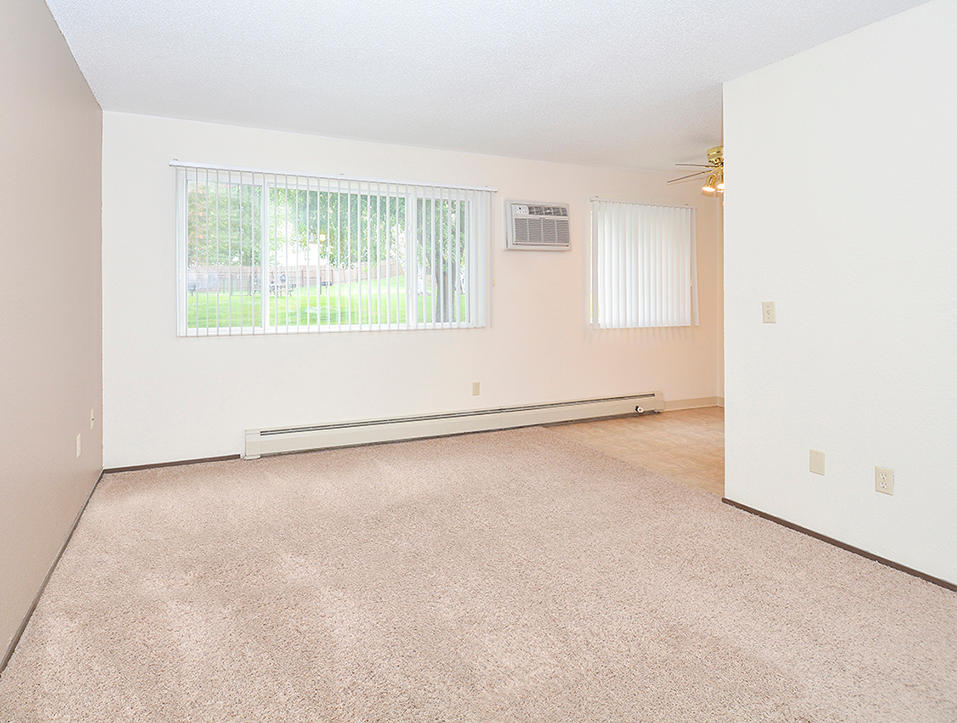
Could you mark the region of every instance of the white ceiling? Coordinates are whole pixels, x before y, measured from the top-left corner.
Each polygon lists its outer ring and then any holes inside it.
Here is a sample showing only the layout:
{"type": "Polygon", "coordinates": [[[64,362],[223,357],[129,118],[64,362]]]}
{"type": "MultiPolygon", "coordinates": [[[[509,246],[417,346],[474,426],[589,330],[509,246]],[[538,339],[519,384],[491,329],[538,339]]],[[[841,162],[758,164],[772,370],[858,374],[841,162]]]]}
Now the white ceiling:
{"type": "Polygon", "coordinates": [[[540,159],[667,169],[675,162],[693,160],[721,139],[721,82],[922,2],[915,0],[519,0],[201,0],[47,0],[50,7],[103,109],[540,159]]]}

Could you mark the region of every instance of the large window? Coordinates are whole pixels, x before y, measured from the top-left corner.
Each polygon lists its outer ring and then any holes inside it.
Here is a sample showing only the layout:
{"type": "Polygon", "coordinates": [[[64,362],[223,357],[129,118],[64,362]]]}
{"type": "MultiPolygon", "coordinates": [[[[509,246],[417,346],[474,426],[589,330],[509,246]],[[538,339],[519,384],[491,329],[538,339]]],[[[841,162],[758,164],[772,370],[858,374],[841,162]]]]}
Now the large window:
{"type": "Polygon", "coordinates": [[[215,335],[358,330],[473,327],[486,324],[490,191],[191,167],[177,167],[178,227],[178,330],[180,335],[215,335]]]}
{"type": "Polygon", "coordinates": [[[697,323],[694,210],[686,207],[667,207],[603,201],[592,201],[591,320],[594,325],[605,328],[688,326],[697,323]]]}

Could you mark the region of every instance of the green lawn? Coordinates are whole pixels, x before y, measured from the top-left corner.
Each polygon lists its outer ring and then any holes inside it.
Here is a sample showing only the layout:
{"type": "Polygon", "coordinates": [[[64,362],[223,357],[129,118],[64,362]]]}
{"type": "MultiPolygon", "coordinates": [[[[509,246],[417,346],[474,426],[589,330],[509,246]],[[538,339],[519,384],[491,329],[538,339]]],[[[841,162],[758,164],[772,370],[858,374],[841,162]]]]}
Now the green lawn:
{"type": "MultiPolygon", "coordinates": [[[[402,277],[387,280],[335,284],[321,288],[314,286],[293,289],[288,294],[268,295],[269,327],[277,326],[357,324],[402,324],[406,323],[405,281],[402,277]]],[[[196,292],[187,295],[188,328],[245,327],[262,327],[262,294],[196,292]]],[[[428,293],[418,297],[418,323],[432,322],[432,294],[428,293]]],[[[467,299],[463,296],[456,299],[460,320],[466,320],[468,311],[467,299]]]]}

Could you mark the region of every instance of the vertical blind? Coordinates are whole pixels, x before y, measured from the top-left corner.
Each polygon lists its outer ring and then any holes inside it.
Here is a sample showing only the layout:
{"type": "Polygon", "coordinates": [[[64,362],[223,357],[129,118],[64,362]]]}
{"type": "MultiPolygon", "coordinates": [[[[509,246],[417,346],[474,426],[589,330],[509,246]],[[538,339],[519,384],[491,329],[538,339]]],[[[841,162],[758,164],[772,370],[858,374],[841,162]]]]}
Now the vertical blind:
{"type": "Polygon", "coordinates": [[[657,206],[596,200],[592,202],[591,317],[593,325],[604,328],[688,326],[697,323],[697,315],[694,210],[686,207],[657,206]]]}
{"type": "Polygon", "coordinates": [[[178,334],[190,336],[469,327],[487,323],[490,190],[202,167],[184,164],[176,167],[177,186],[178,334]]]}

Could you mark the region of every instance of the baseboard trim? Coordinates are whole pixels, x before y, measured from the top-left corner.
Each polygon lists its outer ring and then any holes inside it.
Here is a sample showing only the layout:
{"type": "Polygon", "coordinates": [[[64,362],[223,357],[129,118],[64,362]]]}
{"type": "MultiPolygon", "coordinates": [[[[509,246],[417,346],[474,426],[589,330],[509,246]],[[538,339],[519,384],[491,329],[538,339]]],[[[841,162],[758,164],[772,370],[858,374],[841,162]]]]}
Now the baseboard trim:
{"type": "Polygon", "coordinates": [[[2,675],[18,644],[30,620],[49,581],[68,545],[93,495],[104,475],[104,471],[102,469],[74,519],[68,532],[58,552],[43,579],[39,588],[20,625],[14,634],[0,661],[0,675],[2,675]]]}
{"type": "MultiPolygon", "coordinates": [[[[103,474],[110,474],[195,464],[236,460],[243,459],[239,454],[198,458],[107,468],[103,470],[103,474]]],[[[705,397],[664,402],[664,411],[675,411],[719,406],[723,407],[723,397],[705,397]]],[[[523,426],[555,426],[607,419],[635,417],[634,413],[630,412],[625,414],[605,414],[593,417],[583,417],[565,421],[531,423],[523,426]]],[[[491,428],[462,432],[452,432],[424,437],[417,439],[427,439],[488,431],[502,431],[516,427],[489,427],[491,428]]],[[[405,441],[411,441],[404,439],[397,439],[342,445],[344,447],[354,447],[405,441]]],[[[318,451],[318,449],[304,449],[278,453],[285,454],[318,451]]]]}
{"type": "Polygon", "coordinates": [[[832,545],[847,551],[942,587],[953,592],[957,592],[957,584],[929,575],[920,571],[882,557],[840,541],[836,539],[781,518],[722,496],[722,502],[726,504],[832,545]]]}
{"type": "Polygon", "coordinates": [[[664,411],[675,411],[719,406],[723,408],[723,398],[719,397],[705,397],[703,398],[694,398],[679,400],[665,401],[664,406],[664,411]]]}
{"type": "Polygon", "coordinates": [[[121,467],[108,468],[104,470],[103,474],[108,474],[161,468],[185,465],[236,460],[242,457],[238,454],[180,460],[158,463],[152,463],[121,467]]]}

